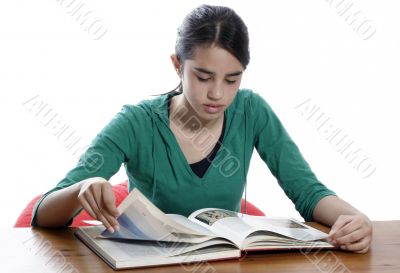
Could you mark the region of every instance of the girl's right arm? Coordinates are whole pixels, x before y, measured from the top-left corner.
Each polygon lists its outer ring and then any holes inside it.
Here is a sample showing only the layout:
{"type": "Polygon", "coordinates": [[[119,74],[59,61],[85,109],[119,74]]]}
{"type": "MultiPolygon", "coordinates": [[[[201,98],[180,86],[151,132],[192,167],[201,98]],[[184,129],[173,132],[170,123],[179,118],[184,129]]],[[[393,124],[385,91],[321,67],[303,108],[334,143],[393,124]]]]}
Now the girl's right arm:
{"type": "Polygon", "coordinates": [[[107,229],[111,232],[120,228],[116,219],[119,213],[115,206],[114,197],[111,184],[107,180],[99,178],[89,178],[63,189],[51,193],[44,198],[37,211],[36,220],[36,225],[44,227],[60,227],[65,225],[81,208],[85,209],[93,218],[102,222],[107,229]]]}
{"type": "Polygon", "coordinates": [[[42,199],[38,205],[36,212],[34,211],[32,223],[39,226],[46,227],[60,227],[65,226],[83,207],[93,218],[102,222],[107,229],[111,232],[119,228],[116,218],[119,215],[114,202],[114,195],[111,184],[107,180],[115,174],[120,168],[123,162],[128,162],[130,157],[137,158],[135,151],[137,135],[135,132],[136,125],[146,124],[150,121],[145,112],[136,107],[123,106],[123,108],[94,139],[89,147],[81,157],[76,167],[69,172],[64,179],[59,182],[54,190],[42,199]]]}

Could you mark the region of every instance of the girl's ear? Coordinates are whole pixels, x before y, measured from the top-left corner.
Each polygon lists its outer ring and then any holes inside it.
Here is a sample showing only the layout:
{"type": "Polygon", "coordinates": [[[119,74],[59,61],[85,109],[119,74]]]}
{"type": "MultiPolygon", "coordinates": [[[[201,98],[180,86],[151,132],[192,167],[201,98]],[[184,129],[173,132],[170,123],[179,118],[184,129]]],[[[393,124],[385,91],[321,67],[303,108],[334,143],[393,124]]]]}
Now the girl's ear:
{"type": "Polygon", "coordinates": [[[173,64],[174,68],[177,73],[180,78],[181,76],[181,72],[182,74],[181,67],[181,66],[176,54],[172,54],[170,57],[173,64]]]}

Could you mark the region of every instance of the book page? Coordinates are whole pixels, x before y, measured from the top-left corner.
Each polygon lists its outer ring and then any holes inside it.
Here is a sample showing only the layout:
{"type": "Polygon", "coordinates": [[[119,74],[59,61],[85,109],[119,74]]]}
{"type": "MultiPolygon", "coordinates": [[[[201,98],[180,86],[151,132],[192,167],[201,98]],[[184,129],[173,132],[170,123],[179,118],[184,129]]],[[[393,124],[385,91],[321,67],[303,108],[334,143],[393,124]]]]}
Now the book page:
{"type": "Polygon", "coordinates": [[[233,246],[228,241],[219,239],[206,241],[201,243],[183,243],[173,242],[151,241],[123,240],[113,239],[113,240],[97,238],[97,243],[103,248],[105,248],[121,259],[125,259],[155,257],[169,257],[183,254],[212,246],[223,248],[230,248],[233,246]]]}
{"type": "Polygon", "coordinates": [[[282,218],[269,218],[262,216],[254,216],[246,215],[243,219],[247,224],[251,226],[257,230],[265,230],[277,233],[288,237],[294,239],[305,242],[319,240],[327,238],[328,234],[325,233],[313,228],[299,222],[294,219],[282,218]]]}
{"type": "Polygon", "coordinates": [[[188,218],[192,221],[210,230],[214,233],[220,236],[228,239],[235,243],[238,247],[242,248],[243,242],[248,235],[256,231],[256,229],[246,223],[242,220],[243,214],[231,211],[221,209],[213,208],[208,208],[199,210],[191,214],[188,218]]]}
{"type": "Polygon", "coordinates": [[[198,228],[193,228],[193,225],[184,225],[181,223],[175,221],[174,218],[169,217],[160,210],[153,204],[138,190],[134,189],[122,203],[118,208],[120,215],[117,219],[121,230],[111,233],[107,230],[103,231],[100,236],[107,238],[129,239],[142,240],[176,241],[183,242],[197,243],[206,241],[213,237],[210,233],[198,228]]]}
{"type": "Polygon", "coordinates": [[[198,224],[181,215],[175,214],[165,214],[169,217],[174,221],[190,229],[198,231],[200,233],[211,236],[216,237],[218,236],[210,230],[201,225],[198,224]]]}
{"type": "Polygon", "coordinates": [[[263,216],[255,216],[219,209],[214,208],[198,210],[188,217],[192,221],[202,225],[220,236],[223,236],[232,241],[241,248],[246,248],[248,244],[260,241],[264,242],[268,241],[286,244],[293,244],[295,240],[302,242],[310,242],[327,238],[328,234],[307,226],[293,219],[281,218],[270,218],[263,216]]]}

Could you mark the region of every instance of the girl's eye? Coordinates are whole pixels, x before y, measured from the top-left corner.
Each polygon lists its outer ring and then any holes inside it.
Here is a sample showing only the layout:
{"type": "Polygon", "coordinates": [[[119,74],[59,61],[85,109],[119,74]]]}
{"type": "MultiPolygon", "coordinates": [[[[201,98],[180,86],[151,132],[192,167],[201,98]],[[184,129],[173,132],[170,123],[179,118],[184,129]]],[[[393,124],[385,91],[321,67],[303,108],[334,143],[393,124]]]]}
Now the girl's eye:
{"type": "Polygon", "coordinates": [[[207,79],[203,78],[197,76],[198,80],[202,82],[205,82],[209,80],[211,78],[205,78],[207,79]]]}
{"type": "MultiPolygon", "coordinates": [[[[206,82],[212,78],[202,78],[198,76],[196,76],[199,81],[202,82],[206,82]]],[[[230,85],[235,83],[237,81],[233,80],[226,80],[228,79],[225,80],[227,84],[231,84],[230,85]]]]}

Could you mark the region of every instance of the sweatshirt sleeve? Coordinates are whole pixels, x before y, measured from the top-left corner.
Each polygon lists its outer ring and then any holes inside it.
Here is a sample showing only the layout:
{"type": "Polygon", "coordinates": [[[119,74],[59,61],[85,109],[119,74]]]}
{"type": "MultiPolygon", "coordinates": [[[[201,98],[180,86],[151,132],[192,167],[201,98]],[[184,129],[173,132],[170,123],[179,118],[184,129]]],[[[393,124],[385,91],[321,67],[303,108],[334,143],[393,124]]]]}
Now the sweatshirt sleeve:
{"type": "Polygon", "coordinates": [[[250,100],[252,112],[254,119],[255,146],[260,156],[267,165],[271,172],[276,178],[280,186],[295,205],[295,208],[306,221],[311,221],[313,212],[316,205],[323,197],[336,194],[319,181],[302,155],[299,149],[283,126],[279,119],[268,104],[260,95],[253,93],[250,100]]]}
{"type": "MultiPolygon", "coordinates": [[[[53,192],[70,186],[83,180],[96,177],[104,180],[109,180],[120,168],[122,163],[127,161],[133,156],[133,141],[135,138],[132,119],[134,119],[133,108],[125,105],[122,110],[113,118],[93,140],[86,151],[81,155],[76,167],[69,171],[65,177],[52,189],[44,194],[38,201],[33,209],[32,216],[31,225],[36,227],[36,216],[38,208],[46,196],[53,192]]],[[[71,225],[72,219],[65,225],[71,225]]]]}

